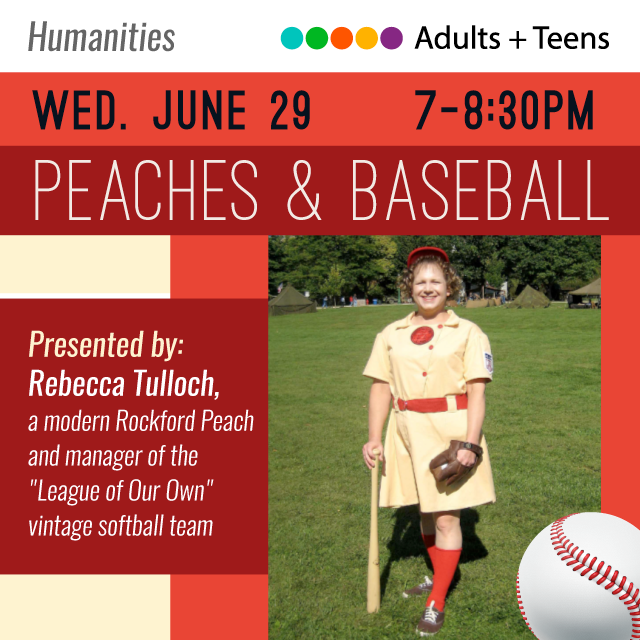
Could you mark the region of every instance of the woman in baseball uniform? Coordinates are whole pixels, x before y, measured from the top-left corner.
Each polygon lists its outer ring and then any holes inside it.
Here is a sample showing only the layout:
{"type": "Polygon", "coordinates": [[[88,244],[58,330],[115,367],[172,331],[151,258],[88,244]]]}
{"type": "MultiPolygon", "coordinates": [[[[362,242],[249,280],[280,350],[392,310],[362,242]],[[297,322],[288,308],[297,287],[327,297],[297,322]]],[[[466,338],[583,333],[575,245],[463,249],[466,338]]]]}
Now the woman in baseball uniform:
{"type": "Polygon", "coordinates": [[[404,592],[404,596],[427,595],[426,607],[417,628],[419,635],[432,635],[440,629],[444,621],[445,598],[460,558],[462,543],[460,509],[495,502],[495,492],[486,444],[482,431],[485,412],[485,387],[493,376],[493,362],[488,338],[477,325],[445,309],[446,299],[455,299],[460,291],[461,282],[444,251],[433,247],[422,247],[410,253],[402,284],[405,294],[411,295],[418,308],[410,315],[387,326],[377,337],[363,375],[373,378],[369,406],[369,440],[363,447],[364,461],[371,469],[374,464],[374,450],[380,451],[385,466],[380,489],[380,507],[391,507],[418,504],[420,509],[422,537],[434,568],[433,581],[426,577],[425,582],[404,592]],[[449,486],[444,482],[436,482],[429,466],[432,459],[449,448],[451,439],[465,442],[456,454],[458,463],[473,470],[449,486]],[[391,411],[384,447],[380,438],[391,405],[391,411]]]}

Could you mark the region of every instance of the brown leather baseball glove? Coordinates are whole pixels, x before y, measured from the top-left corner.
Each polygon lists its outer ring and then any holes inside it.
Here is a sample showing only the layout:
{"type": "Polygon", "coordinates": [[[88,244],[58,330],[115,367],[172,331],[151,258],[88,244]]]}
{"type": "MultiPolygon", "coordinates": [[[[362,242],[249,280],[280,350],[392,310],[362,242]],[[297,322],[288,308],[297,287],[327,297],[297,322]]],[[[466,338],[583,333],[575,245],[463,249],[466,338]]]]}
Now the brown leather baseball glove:
{"type": "Polygon", "coordinates": [[[432,459],[430,463],[430,469],[434,476],[437,482],[446,481],[447,487],[467,475],[480,461],[483,451],[480,446],[470,443],[456,440],[452,440],[448,449],[432,459]],[[457,452],[461,449],[468,449],[476,454],[476,460],[473,466],[469,467],[461,465],[457,458],[457,452]]]}

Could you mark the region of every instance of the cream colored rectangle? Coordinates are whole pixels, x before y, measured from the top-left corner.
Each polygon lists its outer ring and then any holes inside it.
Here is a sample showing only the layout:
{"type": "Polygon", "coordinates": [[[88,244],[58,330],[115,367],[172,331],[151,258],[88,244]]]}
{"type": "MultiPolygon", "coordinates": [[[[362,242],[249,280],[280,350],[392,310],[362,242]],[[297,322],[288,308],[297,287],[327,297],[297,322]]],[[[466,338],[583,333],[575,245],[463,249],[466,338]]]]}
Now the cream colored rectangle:
{"type": "Polygon", "coordinates": [[[170,291],[170,236],[0,236],[0,297],[22,297],[26,294],[31,294],[35,297],[60,297],[64,295],[98,297],[102,294],[120,295],[124,297],[145,296],[169,297],[170,291]]]}
{"type": "Polygon", "coordinates": [[[14,640],[170,640],[170,575],[0,575],[0,638],[14,640]]]}

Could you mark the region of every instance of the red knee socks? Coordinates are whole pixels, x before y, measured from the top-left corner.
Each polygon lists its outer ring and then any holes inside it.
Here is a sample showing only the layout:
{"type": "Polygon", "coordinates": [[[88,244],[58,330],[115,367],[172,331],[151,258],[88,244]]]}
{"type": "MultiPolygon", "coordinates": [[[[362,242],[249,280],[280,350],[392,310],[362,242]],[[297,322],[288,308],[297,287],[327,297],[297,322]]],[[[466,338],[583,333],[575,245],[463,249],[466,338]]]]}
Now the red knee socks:
{"type": "Polygon", "coordinates": [[[447,550],[436,547],[434,542],[432,549],[427,548],[434,567],[433,588],[427,600],[427,605],[435,600],[435,607],[440,611],[444,610],[446,596],[455,573],[458,564],[462,549],[452,550],[447,550]]]}

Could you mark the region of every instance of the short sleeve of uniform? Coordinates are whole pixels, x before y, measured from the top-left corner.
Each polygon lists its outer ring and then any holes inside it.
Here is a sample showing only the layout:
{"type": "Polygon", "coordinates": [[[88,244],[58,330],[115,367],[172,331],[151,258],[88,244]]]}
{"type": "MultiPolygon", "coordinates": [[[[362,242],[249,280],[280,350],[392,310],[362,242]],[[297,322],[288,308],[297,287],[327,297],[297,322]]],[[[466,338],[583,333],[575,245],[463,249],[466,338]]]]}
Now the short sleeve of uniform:
{"type": "Polygon", "coordinates": [[[369,360],[362,375],[372,378],[384,381],[390,383],[390,360],[387,342],[383,333],[377,335],[369,360]]]}
{"type": "Polygon", "coordinates": [[[486,335],[480,329],[476,328],[470,332],[464,356],[464,377],[465,381],[477,379],[486,379],[491,381],[493,377],[493,358],[489,341],[486,335]]]}

